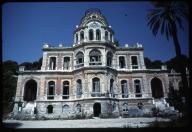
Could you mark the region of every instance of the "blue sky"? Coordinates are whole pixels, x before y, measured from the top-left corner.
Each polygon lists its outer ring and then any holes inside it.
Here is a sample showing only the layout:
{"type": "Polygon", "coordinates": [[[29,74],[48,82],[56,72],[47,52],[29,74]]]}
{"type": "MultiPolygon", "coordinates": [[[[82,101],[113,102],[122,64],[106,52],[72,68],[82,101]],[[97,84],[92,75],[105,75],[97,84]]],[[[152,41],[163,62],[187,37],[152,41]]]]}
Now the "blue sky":
{"type": "MultiPolygon", "coordinates": [[[[149,2],[82,2],[54,2],[45,2],[43,3],[39,2],[35,3],[35,2],[29,3],[31,2],[23,3],[19,2],[17,3],[6,3],[3,5],[2,16],[2,36],[3,42],[2,46],[3,52],[2,51],[3,61],[8,60],[13,60],[18,62],[19,64],[23,62],[32,62],[38,60],[42,55],[42,46],[44,42],[48,43],[53,46],[57,46],[62,43],[67,47],[72,46],[73,40],[73,31],[75,30],[75,26],[80,24],[80,20],[84,15],[86,10],[90,8],[99,8],[104,16],[107,18],[109,25],[111,25],[115,33],[115,39],[119,40],[121,47],[126,43],[130,46],[137,43],[137,42],[143,44],[144,48],[144,56],[148,57],[152,60],[160,60],[165,61],[175,56],[175,51],[171,40],[167,41],[165,37],[160,35],[154,37],[152,33],[147,25],[147,17],[146,19],[147,10],[153,8],[149,2]]],[[[183,23],[184,27],[184,31],[180,30],[178,31],[179,41],[181,45],[182,53],[188,56],[188,24],[185,20],[183,23]]]]}

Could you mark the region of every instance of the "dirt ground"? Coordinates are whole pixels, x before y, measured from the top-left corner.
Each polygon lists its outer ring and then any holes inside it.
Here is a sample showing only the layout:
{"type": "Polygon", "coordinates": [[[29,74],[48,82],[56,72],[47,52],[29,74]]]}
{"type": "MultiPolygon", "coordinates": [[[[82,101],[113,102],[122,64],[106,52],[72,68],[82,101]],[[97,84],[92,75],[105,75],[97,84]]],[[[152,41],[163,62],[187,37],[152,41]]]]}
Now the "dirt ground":
{"type": "MultiPolygon", "coordinates": [[[[109,119],[105,119],[95,118],[95,119],[77,120],[34,120],[29,121],[13,120],[4,120],[3,123],[4,127],[9,128],[129,128],[146,127],[152,122],[156,120],[156,119],[157,118],[123,118],[109,119]]],[[[169,119],[165,119],[159,118],[157,120],[160,121],[169,121],[169,119]]]]}

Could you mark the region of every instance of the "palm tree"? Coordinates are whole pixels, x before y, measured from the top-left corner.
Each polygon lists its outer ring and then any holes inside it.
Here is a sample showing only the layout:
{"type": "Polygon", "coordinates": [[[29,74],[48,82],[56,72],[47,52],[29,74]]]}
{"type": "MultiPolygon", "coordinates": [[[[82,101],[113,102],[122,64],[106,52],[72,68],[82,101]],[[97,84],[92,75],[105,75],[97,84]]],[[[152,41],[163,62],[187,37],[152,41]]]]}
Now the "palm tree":
{"type": "MultiPolygon", "coordinates": [[[[165,1],[161,2],[157,1],[153,2],[151,2],[154,7],[154,9],[149,10],[149,12],[147,15],[148,21],[148,25],[152,31],[152,33],[156,36],[159,31],[161,34],[166,36],[167,40],[171,37],[174,43],[175,50],[176,54],[176,58],[178,59],[178,62],[182,62],[181,59],[181,50],[177,34],[178,32],[178,28],[184,29],[183,28],[182,22],[183,18],[184,18],[188,20],[188,7],[186,2],[176,1],[165,1]]],[[[183,89],[181,89],[182,92],[186,98],[186,102],[188,99],[188,86],[185,68],[182,63],[177,63],[178,67],[180,67],[180,71],[183,85],[183,89]]]]}

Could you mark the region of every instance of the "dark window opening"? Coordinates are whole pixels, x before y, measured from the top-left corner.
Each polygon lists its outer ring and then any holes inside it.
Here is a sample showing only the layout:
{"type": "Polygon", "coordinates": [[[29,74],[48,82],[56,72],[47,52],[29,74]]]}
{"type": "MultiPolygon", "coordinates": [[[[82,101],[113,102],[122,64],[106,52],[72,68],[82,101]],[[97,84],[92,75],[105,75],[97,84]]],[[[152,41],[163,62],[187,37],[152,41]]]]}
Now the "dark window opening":
{"type": "Polygon", "coordinates": [[[93,40],[94,38],[93,39],[94,35],[93,30],[91,28],[89,31],[89,40],[93,40]]]}
{"type": "Polygon", "coordinates": [[[120,68],[125,68],[125,57],[124,56],[120,56],[119,59],[119,64],[120,68]]]}
{"type": "Polygon", "coordinates": [[[101,55],[100,51],[99,51],[95,49],[91,51],[89,55],[90,55],[90,60],[89,65],[102,65],[101,60],[101,55]]]}
{"type": "Polygon", "coordinates": [[[98,78],[93,78],[92,81],[92,97],[99,97],[100,95],[100,79],[98,78]]]}
{"type": "Polygon", "coordinates": [[[56,57],[50,57],[50,61],[49,68],[51,70],[55,70],[56,68],[56,57]]]}
{"type": "Polygon", "coordinates": [[[132,56],[131,59],[132,65],[132,69],[138,69],[138,63],[137,56],[132,56]]]}
{"type": "Polygon", "coordinates": [[[63,84],[63,94],[62,98],[65,99],[69,99],[69,82],[68,81],[64,81],[63,84]]]}
{"type": "Polygon", "coordinates": [[[163,96],[163,89],[161,80],[155,77],[155,78],[152,79],[151,82],[152,96],[155,98],[162,98],[163,96]]]}
{"type": "Polygon", "coordinates": [[[84,33],[85,32],[81,31],[80,36],[80,40],[83,41],[84,39],[84,33]]]}
{"type": "Polygon", "coordinates": [[[112,79],[110,79],[110,91],[111,97],[115,97],[114,90],[114,80],[112,79]]]}
{"type": "Polygon", "coordinates": [[[70,67],[70,57],[64,57],[64,63],[63,68],[64,70],[68,70],[70,67]]]}
{"type": "Polygon", "coordinates": [[[78,34],[76,34],[76,43],[78,43],[78,34]]]}
{"type": "Polygon", "coordinates": [[[107,54],[107,66],[111,67],[112,65],[112,54],[113,53],[109,52],[107,54]]]}
{"type": "Polygon", "coordinates": [[[81,105],[79,104],[77,104],[76,109],[77,107],[77,112],[80,113],[81,111],[81,105]]]}
{"type": "Polygon", "coordinates": [[[55,82],[54,81],[50,81],[48,84],[48,88],[47,99],[54,99],[55,91],[55,82]]]}
{"type": "Polygon", "coordinates": [[[53,106],[51,105],[50,104],[47,108],[47,113],[49,114],[53,113],[53,106]]]}
{"type": "Polygon", "coordinates": [[[76,58],[76,68],[83,67],[84,65],[84,56],[82,52],[78,52],[80,53],[77,53],[76,58]]]}
{"type": "Polygon", "coordinates": [[[128,90],[127,81],[126,80],[122,80],[121,83],[122,94],[122,98],[128,98],[128,90]]]}
{"type": "Polygon", "coordinates": [[[142,97],[141,88],[140,80],[134,80],[135,87],[135,91],[136,95],[134,96],[138,97],[142,97]]]}
{"type": "Polygon", "coordinates": [[[108,41],[108,33],[109,32],[105,31],[105,40],[108,41]]]}
{"type": "Polygon", "coordinates": [[[96,103],[93,105],[94,117],[99,117],[99,116],[101,112],[101,104],[100,103],[96,103]]]}
{"type": "Polygon", "coordinates": [[[96,40],[101,40],[101,34],[99,29],[97,29],[96,32],[96,40]]]}
{"type": "Polygon", "coordinates": [[[77,98],[81,98],[82,94],[82,82],[79,78],[76,83],[77,83],[77,93],[76,94],[77,98]]]}

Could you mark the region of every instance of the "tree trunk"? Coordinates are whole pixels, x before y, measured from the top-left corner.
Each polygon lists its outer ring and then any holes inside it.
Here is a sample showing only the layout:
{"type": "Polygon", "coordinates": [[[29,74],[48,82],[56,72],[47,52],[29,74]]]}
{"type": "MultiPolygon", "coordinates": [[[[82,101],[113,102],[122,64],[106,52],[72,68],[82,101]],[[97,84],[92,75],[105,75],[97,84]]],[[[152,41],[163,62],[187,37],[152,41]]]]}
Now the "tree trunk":
{"type": "Polygon", "coordinates": [[[188,91],[189,93],[188,82],[186,72],[186,67],[184,67],[184,63],[183,65],[181,55],[181,50],[178,39],[176,30],[176,26],[174,22],[172,20],[171,22],[173,31],[172,29],[172,36],[175,48],[176,53],[176,57],[179,63],[177,63],[177,64],[179,68],[179,72],[181,73],[181,77],[183,86],[183,89],[178,89],[180,90],[183,97],[185,97],[185,101],[184,108],[183,107],[184,111],[183,110],[185,118],[187,122],[188,124],[189,122],[189,112],[190,114],[189,107],[189,95],[188,91]]]}

